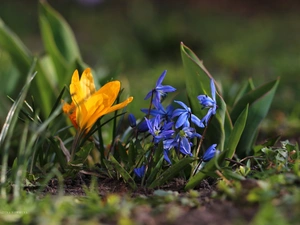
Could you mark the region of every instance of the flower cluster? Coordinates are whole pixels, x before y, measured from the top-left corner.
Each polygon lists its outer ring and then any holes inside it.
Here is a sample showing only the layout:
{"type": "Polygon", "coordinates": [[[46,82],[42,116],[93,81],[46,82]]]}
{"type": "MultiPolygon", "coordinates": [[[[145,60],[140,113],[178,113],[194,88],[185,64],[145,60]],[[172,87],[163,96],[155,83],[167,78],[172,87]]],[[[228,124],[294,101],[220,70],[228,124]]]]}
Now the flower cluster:
{"type": "MultiPolygon", "coordinates": [[[[208,108],[207,114],[201,119],[192,113],[191,108],[181,101],[173,101],[181,107],[176,109],[171,105],[164,107],[162,104],[163,99],[167,96],[167,93],[177,91],[174,87],[167,85],[161,85],[166,75],[166,71],[164,71],[156,82],[156,86],[147,95],[145,99],[149,99],[151,97],[153,107],[149,109],[142,109],[140,110],[146,114],[144,121],[136,125],[135,119],[133,115],[130,115],[129,119],[130,123],[137,127],[138,133],[147,132],[152,136],[154,147],[159,143],[163,143],[164,159],[170,164],[172,164],[172,160],[170,159],[171,151],[174,151],[179,154],[193,156],[192,149],[196,140],[203,138],[200,134],[196,132],[195,126],[199,128],[205,128],[208,124],[212,116],[216,114],[217,106],[214,82],[211,78],[211,93],[212,97],[205,95],[200,95],[197,97],[204,110],[204,108],[208,108]]],[[[216,148],[217,144],[213,144],[205,153],[202,160],[208,162],[218,151],[216,148]]],[[[134,171],[137,176],[141,178],[145,172],[145,163],[140,167],[135,169],[134,171]]]]}

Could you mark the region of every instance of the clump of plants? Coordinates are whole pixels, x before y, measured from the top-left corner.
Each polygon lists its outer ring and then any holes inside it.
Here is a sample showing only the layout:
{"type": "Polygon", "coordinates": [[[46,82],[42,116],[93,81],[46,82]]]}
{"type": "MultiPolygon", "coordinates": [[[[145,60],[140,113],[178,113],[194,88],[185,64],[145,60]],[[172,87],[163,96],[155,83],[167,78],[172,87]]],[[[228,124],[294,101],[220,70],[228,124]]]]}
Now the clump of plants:
{"type": "MultiPolygon", "coordinates": [[[[7,116],[0,135],[1,161],[1,197],[7,198],[9,192],[15,199],[19,196],[26,182],[43,187],[52,177],[69,177],[81,172],[121,180],[127,183],[134,189],[139,185],[154,189],[176,178],[183,178],[186,182],[185,190],[192,189],[208,176],[230,179],[242,179],[248,175],[247,168],[236,170],[234,166],[245,158],[255,155],[258,151],[254,147],[260,124],[267,114],[279,83],[278,79],[257,87],[249,80],[243,83],[232,99],[223,99],[221,84],[208,71],[192,50],[180,42],[180,49],[184,70],[187,101],[176,100],[167,94],[176,92],[176,88],[163,83],[168,71],[163,71],[153,87],[146,96],[124,96],[125,91],[117,79],[104,78],[99,82],[92,76],[97,73],[83,62],[72,31],[64,19],[45,2],[41,1],[39,5],[39,15],[41,31],[46,54],[39,56],[34,56],[14,33],[1,21],[0,26],[0,46],[12,56],[19,71],[29,75],[22,77],[24,85],[18,97],[12,100],[13,104],[7,116]],[[139,106],[144,114],[143,118],[136,118],[133,113],[126,112],[126,106],[134,103],[136,98],[145,98],[145,105],[139,106]],[[12,156],[11,147],[15,139],[19,139],[17,153],[12,156]],[[16,130],[22,129],[21,134],[16,130]]],[[[269,155],[267,146],[263,146],[263,151],[269,155]]]]}

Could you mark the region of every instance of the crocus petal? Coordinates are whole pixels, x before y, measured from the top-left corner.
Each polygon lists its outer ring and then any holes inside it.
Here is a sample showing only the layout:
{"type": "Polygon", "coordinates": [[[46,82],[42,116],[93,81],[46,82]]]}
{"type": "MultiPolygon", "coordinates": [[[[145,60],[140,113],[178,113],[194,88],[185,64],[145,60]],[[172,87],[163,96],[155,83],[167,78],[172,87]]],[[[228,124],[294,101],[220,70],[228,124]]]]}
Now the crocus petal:
{"type": "Polygon", "coordinates": [[[89,68],[87,68],[83,73],[81,77],[81,79],[79,79],[79,75],[77,70],[74,71],[71,82],[70,87],[70,92],[72,99],[75,104],[80,104],[86,99],[90,97],[95,91],[95,87],[93,77],[91,73],[89,68]]]}
{"type": "Polygon", "coordinates": [[[78,126],[76,119],[76,107],[74,103],[72,102],[71,104],[65,103],[63,100],[63,105],[62,109],[65,114],[67,114],[73,125],[77,130],[78,126]]]}
{"type": "Polygon", "coordinates": [[[106,114],[107,114],[114,111],[118,110],[125,107],[131,102],[133,101],[133,97],[130,97],[128,98],[124,101],[118,104],[114,105],[108,109],[105,113],[106,114]]]}

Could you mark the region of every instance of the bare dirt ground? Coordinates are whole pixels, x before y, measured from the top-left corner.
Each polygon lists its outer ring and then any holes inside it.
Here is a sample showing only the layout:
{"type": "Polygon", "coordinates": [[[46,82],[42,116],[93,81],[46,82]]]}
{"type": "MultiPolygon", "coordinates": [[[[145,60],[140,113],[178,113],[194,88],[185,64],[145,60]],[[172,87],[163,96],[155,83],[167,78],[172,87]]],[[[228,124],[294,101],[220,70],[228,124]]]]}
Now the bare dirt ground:
{"type": "MultiPolygon", "coordinates": [[[[165,203],[164,204],[163,210],[157,208],[161,207],[156,204],[143,204],[135,208],[132,212],[132,219],[138,223],[136,224],[152,225],[157,224],[167,224],[182,225],[203,224],[207,225],[216,224],[228,225],[235,224],[249,224],[255,215],[258,209],[258,205],[252,205],[243,203],[239,203],[224,199],[212,197],[216,190],[215,181],[213,180],[205,180],[194,190],[199,194],[196,198],[196,204],[184,204],[176,202],[176,201],[165,203]]],[[[156,190],[140,187],[135,190],[133,190],[123,182],[110,179],[98,179],[98,192],[105,202],[105,197],[113,193],[116,193],[122,196],[128,196],[132,198],[137,198],[142,196],[151,198],[156,190]]],[[[81,175],[73,179],[66,179],[64,182],[64,195],[81,196],[85,196],[84,186],[89,186],[91,181],[91,177],[87,175],[81,175]]],[[[178,199],[183,199],[189,194],[184,191],[184,180],[176,179],[166,185],[159,188],[159,190],[178,192],[178,199]]],[[[58,193],[58,183],[56,179],[52,179],[44,191],[44,193],[55,195],[58,193]]],[[[105,221],[106,224],[115,224],[114,220],[110,221],[105,221]]]]}

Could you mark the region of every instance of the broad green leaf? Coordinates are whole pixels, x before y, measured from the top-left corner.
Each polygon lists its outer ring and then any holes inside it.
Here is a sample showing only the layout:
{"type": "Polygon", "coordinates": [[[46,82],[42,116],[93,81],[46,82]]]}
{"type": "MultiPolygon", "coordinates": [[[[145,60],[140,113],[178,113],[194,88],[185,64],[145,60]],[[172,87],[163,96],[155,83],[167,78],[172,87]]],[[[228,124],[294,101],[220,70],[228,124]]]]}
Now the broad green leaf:
{"type": "Polygon", "coordinates": [[[245,108],[248,103],[250,105],[256,101],[259,101],[260,98],[264,99],[265,97],[263,96],[273,94],[273,95],[268,98],[272,97],[270,100],[272,101],[273,97],[274,94],[279,83],[279,79],[275,79],[277,80],[272,81],[261,86],[249,92],[239,99],[235,105],[234,106],[230,114],[232,122],[234,123],[237,118],[240,114],[245,108]]]}
{"type": "Polygon", "coordinates": [[[268,112],[274,96],[279,83],[279,79],[268,83],[250,92],[241,98],[236,105],[231,113],[232,117],[232,121],[237,121],[237,114],[243,110],[240,109],[244,108],[248,103],[249,105],[248,116],[244,131],[242,135],[239,143],[237,147],[236,154],[240,157],[247,156],[250,152],[253,146],[258,130],[259,125],[263,119],[264,119],[268,112]]]}
{"type": "Polygon", "coordinates": [[[181,171],[191,163],[196,160],[195,158],[191,157],[186,157],[181,160],[177,162],[171,166],[164,172],[155,180],[149,185],[149,188],[154,188],[162,185],[174,177],[181,171]]]}
{"type": "Polygon", "coordinates": [[[242,181],[240,180],[246,180],[244,179],[246,178],[241,175],[231,170],[226,169],[222,171],[223,175],[228,179],[233,180],[231,179],[236,180],[242,181]]]}
{"type": "Polygon", "coordinates": [[[229,137],[228,143],[225,148],[226,154],[226,158],[230,158],[231,159],[235,153],[236,148],[240,140],[242,134],[244,130],[247,119],[248,113],[248,104],[244,110],[238,118],[235,123],[232,131],[229,137]]]}
{"type": "MultiPolygon", "coordinates": [[[[28,72],[33,59],[33,57],[31,53],[15,33],[8,28],[0,18],[0,47],[8,52],[21,73],[28,72]]],[[[26,76],[20,78],[20,82],[25,82],[26,78],[26,76]]]]}
{"type": "MultiPolygon", "coordinates": [[[[186,89],[193,113],[201,119],[207,114],[207,110],[203,109],[198,100],[197,96],[201,94],[206,94],[211,97],[210,80],[212,77],[204,66],[202,61],[200,61],[196,55],[187,47],[182,43],[181,46],[181,54],[184,67],[185,71],[186,83],[186,89]]],[[[222,98],[218,93],[219,87],[216,85],[217,92],[216,97],[218,108],[217,112],[215,116],[209,125],[205,139],[209,143],[217,143],[221,151],[224,147],[225,139],[225,130],[231,130],[232,127],[230,119],[227,111],[225,102],[222,98]]]]}
{"type": "Polygon", "coordinates": [[[114,167],[117,172],[120,173],[125,182],[126,182],[134,189],[136,189],[136,184],[132,177],[130,175],[120,164],[113,156],[114,155],[110,155],[109,157],[111,164],[113,164],[114,167]]]}
{"type": "Polygon", "coordinates": [[[207,177],[209,173],[213,173],[218,169],[218,165],[223,164],[226,157],[226,151],[222,151],[221,153],[209,161],[202,170],[201,169],[198,173],[191,177],[185,187],[185,190],[189,190],[192,189],[199,184],[200,184],[201,181],[207,177]]]}
{"type": "Polygon", "coordinates": [[[81,60],[79,49],[75,38],[73,32],[68,24],[61,15],[57,12],[45,1],[40,1],[39,8],[39,16],[41,32],[45,48],[48,53],[53,61],[54,65],[56,69],[57,77],[60,84],[65,84],[67,79],[70,77],[65,75],[69,72],[71,66],[74,66],[74,62],[77,60],[81,60]]]}
{"type": "Polygon", "coordinates": [[[234,102],[234,105],[247,93],[255,89],[254,85],[253,84],[252,79],[249,79],[248,81],[241,86],[237,94],[236,95],[234,102]]]}
{"type": "Polygon", "coordinates": [[[128,163],[128,155],[126,151],[125,147],[124,147],[122,142],[118,141],[117,146],[118,146],[116,150],[115,148],[115,152],[119,155],[121,162],[124,162],[122,163],[126,164],[126,168],[129,168],[127,167],[128,163]]]}
{"type": "Polygon", "coordinates": [[[129,146],[128,153],[128,160],[129,168],[130,168],[135,164],[137,155],[138,155],[137,152],[137,147],[133,142],[131,139],[129,146]]]}
{"type": "Polygon", "coordinates": [[[151,185],[154,179],[155,180],[159,173],[161,173],[163,169],[162,166],[164,159],[164,158],[162,155],[155,165],[154,168],[152,168],[149,175],[147,179],[147,185],[148,187],[150,183],[151,185]]]}
{"type": "MultiPolygon", "coordinates": [[[[30,52],[22,42],[17,35],[6,26],[0,18],[0,47],[9,53],[9,54],[13,60],[13,62],[17,67],[21,74],[27,73],[29,70],[32,62],[34,58],[30,52]]],[[[54,100],[54,93],[52,88],[49,89],[49,81],[41,66],[40,59],[38,61],[35,68],[38,72],[36,77],[37,78],[33,80],[31,89],[30,90],[30,95],[34,96],[35,100],[35,105],[40,108],[45,118],[49,114],[54,100]]],[[[21,76],[18,81],[21,83],[25,83],[26,79],[26,76],[21,76]]]]}
{"type": "Polygon", "coordinates": [[[93,142],[91,142],[86,145],[80,148],[80,150],[75,154],[76,156],[74,161],[70,163],[73,163],[71,164],[84,163],[86,161],[90,153],[94,148],[95,147],[93,142]]]}

